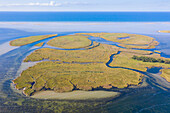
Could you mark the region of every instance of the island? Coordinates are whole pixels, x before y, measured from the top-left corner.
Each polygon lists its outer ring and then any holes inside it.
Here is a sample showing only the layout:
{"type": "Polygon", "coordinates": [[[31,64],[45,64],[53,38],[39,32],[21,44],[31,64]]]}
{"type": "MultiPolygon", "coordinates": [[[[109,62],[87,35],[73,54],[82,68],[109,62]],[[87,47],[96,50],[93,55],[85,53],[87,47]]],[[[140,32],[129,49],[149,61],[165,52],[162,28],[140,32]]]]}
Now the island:
{"type": "Polygon", "coordinates": [[[170,30],[161,30],[157,32],[164,33],[170,33],[170,30]]]}
{"type": "Polygon", "coordinates": [[[67,36],[62,36],[55,38],[51,40],[47,43],[48,45],[61,48],[68,49],[80,48],[87,47],[91,45],[91,42],[88,38],[88,36],[76,35],[69,35],[67,36]]]}
{"type": "Polygon", "coordinates": [[[117,42],[119,43],[119,47],[120,46],[131,49],[133,48],[144,49],[148,49],[155,48],[155,46],[157,46],[159,44],[154,38],[147,36],[135,34],[123,33],[79,33],[77,34],[88,35],[95,37],[99,37],[105,39],[109,41],[117,42]]]}
{"type": "MultiPolygon", "coordinates": [[[[155,51],[151,51],[150,48],[155,48],[155,46],[159,44],[154,38],[147,36],[134,34],[122,33],[78,33],[73,35],[60,36],[53,38],[46,43],[40,41],[39,47],[45,44],[49,46],[45,47],[39,48],[27,56],[23,61],[26,62],[38,62],[34,66],[30,67],[22,72],[17,78],[13,80],[16,89],[23,90],[23,92],[26,96],[39,97],[38,94],[41,95],[48,94],[43,91],[47,91],[53,95],[63,94],[62,93],[68,94],[72,94],[71,92],[83,91],[87,91],[92,92],[96,90],[119,89],[127,88],[132,85],[136,86],[140,86],[143,81],[145,75],[140,72],[146,72],[148,67],[163,67],[161,76],[165,78],[168,82],[170,79],[169,73],[170,69],[169,58],[160,57],[160,53],[155,51]],[[113,45],[103,44],[99,42],[90,40],[89,37],[99,37],[105,39],[109,41],[117,42],[117,45],[113,45]],[[57,48],[63,48],[61,50],[57,48]]],[[[25,44],[25,42],[17,42],[21,44],[15,44],[21,46],[25,44]]],[[[38,38],[34,37],[34,41],[41,40],[38,38]]],[[[113,94],[108,93],[110,97],[110,95],[115,95],[115,93],[113,94]]],[[[26,44],[32,43],[33,41],[31,41],[26,44]]],[[[44,96],[45,99],[48,96],[44,96]]]]}
{"type": "Polygon", "coordinates": [[[21,46],[33,43],[34,42],[38,41],[52,37],[57,36],[57,34],[52,34],[54,35],[43,35],[37,36],[33,36],[22,38],[17,39],[12,41],[10,41],[10,45],[13,46],[21,46]]]}

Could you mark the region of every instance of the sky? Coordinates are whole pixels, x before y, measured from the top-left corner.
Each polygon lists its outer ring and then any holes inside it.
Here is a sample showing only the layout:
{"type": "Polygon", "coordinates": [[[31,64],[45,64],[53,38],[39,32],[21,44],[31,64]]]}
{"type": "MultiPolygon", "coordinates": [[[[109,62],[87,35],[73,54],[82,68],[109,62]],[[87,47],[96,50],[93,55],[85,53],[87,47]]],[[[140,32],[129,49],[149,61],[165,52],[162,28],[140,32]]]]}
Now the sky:
{"type": "Polygon", "coordinates": [[[0,11],[170,11],[170,0],[0,0],[0,11]]]}

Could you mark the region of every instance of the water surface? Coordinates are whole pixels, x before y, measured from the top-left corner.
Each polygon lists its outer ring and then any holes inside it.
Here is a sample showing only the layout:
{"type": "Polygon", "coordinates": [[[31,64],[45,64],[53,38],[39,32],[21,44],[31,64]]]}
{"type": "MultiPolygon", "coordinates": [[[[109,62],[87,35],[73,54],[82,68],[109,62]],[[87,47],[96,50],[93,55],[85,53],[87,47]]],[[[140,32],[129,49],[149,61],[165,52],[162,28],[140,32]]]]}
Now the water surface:
{"type": "MultiPolygon", "coordinates": [[[[131,88],[120,89],[122,90],[117,89],[113,89],[110,91],[118,91],[122,93],[122,95],[116,99],[104,100],[102,102],[92,101],[68,101],[48,100],[32,99],[28,98],[21,94],[14,92],[10,85],[12,80],[17,77],[16,73],[25,57],[32,52],[38,48],[33,48],[35,44],[39,43],[40,41],[34,43],[19,47],[8,52],[0,56],[0,110],[4,112],[20,112],[21,110],[24,112],[51,112],[55,109],[63,109],[65,113],[69,111],[78,112],[125,112],[123,113],[132,112],[136,113],[141,112],[170,112],[170,93],[168,88],[165,90],[160,87],[161,85],[164,89],[164,84],[159,83],[160,79],[155,77],[151,74],[146,72],[138,72],[148,75],[145,80],[149,86],[145,87],[131,88]]],[[[162,28],[163,23],[155,23],[154,26],[158,27],[153,33],[146,30],[145,27],[153,28],[152,24],[136,23],[131,23],[125,24],[119,23],[113,24],[94,25],[94,23],[91,27],[89,22],[88,25],[84,25],[84,23],[75,24],[73,23],[70,25],[63,25],[62,29],[58,30],[62,25],[61,23],[54,23],[53,25],[49,24],[39,25],[34,25],[37,23],[28,23],[20,24],[16,23],[15,25],[8,23],[4,24],[0,27],[5,27],[0,29],[3,31],[0,34],[0,40],[2,44],[10,40],[27,36],[32,35],[56,33],[60,36],[82,32],[99,32],[104,31],[111,32],[120,32],[121,28],[123,28],[122,31],[124,33],[126,28],[128,33],[144,34],[153,37],[160,42],[156,50],[160,50],[166,57],[170,58],[170,34],[159,33],[158,34],[156,30],[162,28]],[[134,31],[134,29],[139,29],[139,25],[144,26],[138,31],[134,31]],[[87,26],[83,29],[82,26],[87,26]],[[106,29],[104,28],[108,28],[108,31],[106,29]]],[[[112,45],[117,45],[117,43],[105,40],[100,38],[94,37],[89,37],[90,40],[112,45]]],[[[114,55],[113,54],[108,62],[107,67],[113,60],[114,55]]],[[[122,67],[109,67],[112,68],[124,68],[122,67]]],[[[129,68],[129,70],[137,71],[139,70],[134,70],[129,68]]],[[[168,27],[170,30],[170,25],[167,25],[168,27]]],[[[41,40],[47,42],[48,38],[47,40],[41,40]]],[[[123,69],[128,69],[127,67],[123,69]]],[[[152,73],[152,71],[148,71],[152,73]]],[[[154,70],[158,71],[157,69],[154,70]]]]}

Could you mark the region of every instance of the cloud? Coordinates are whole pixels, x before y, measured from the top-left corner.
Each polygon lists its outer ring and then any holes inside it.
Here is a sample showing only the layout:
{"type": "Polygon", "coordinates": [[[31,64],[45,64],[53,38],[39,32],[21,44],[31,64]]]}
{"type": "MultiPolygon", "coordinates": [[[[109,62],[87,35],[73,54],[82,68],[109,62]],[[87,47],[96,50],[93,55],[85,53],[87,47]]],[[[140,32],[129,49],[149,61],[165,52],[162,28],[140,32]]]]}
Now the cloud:
{"type": "Polygon", "coordinates": [[[37,2],[32,3],[20,4],[0,4],[0,6],[50,6],[55,7],[60,6],[73,5],[86,5],[89,3],[83,2],[70,2],[58,3],[54,1],[50,1],[50,2],[43,3],[37,2]]]}

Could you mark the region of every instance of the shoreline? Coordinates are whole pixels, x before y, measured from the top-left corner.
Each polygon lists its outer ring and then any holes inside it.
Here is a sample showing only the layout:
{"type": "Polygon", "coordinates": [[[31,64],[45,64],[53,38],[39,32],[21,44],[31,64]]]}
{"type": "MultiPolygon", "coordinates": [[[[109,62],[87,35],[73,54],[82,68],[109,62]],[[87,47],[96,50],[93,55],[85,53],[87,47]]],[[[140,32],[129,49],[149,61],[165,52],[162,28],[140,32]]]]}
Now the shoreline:
{"type": "Polygon", "coordinates": [[[32,96],[31,97],[31,98],[44,99],[51,99],[66,100],[99,100],[109,98],[115,98],[119,96],[120,96],[121,93],[117,92],[107,91],[77,91],[69,92],[61,93],[57,93],[53,91],[41,91],[36,93],[32,96]]]}
{"type": "MultiPolygon", "coordinates": [[[[75,94],[80,96],[80,97],[77,98],[80,99],[80,100],[86,98],[86,99],[89,98],[93,99],[96,98],[107,98],[111,96],[110,95],[114,96],[117,95],[117,92],[111,92],[114,94],[111,94],[107,95],[108,94],[107,91],[100,91],[96,92],[99,93],[101,92],[105,94],[106,95],[108,96],[104,97],[100,95],[102,94],[98,94],[102,97],[95,97],[95,94],[93,94],[97,91],[87,91],[87,92],[81,91],[75,91],[69,92],[65,93],[67,92],[61,93],[56,93],[53,91],[47,91],[49,90],[45,91],[35,92],[36,93],[32,96],[30,97],[40,98],[47,99],[51,98],[50,99],[56,98],[59,99],[57,98],[63,99],[72,99],[72,98],[74,99],[75,94]],[[82,95],[86,95],[88,94],[93,96],[88,97],[90,96],[85,97],[81,97],[81,96],[82,95]],[[69,95],[72,95],[74,96],[70,98],[69,95]],[[63,94],[65,94],[69,96],[68,97],[66,96],[63,94]],[[63,97],[62,95],[64,95],[64,97],[65,98],[61,98],[63,97]],[[83,92],[83,94],[79,95],[81,94],[79,93],[81,93],[83,92]],[[78,92],[78,94],[76,93],[78,92]]],[[[17,75],[21,75],[22,72],[30,67],[35,65],[35,64],[39,62],[39,61],[37,62],[30,62],[24,63],[24,62],[22,63],[20,68],[17,73],[17,75]]],[[[21,90],[23,90],[23,94],[25,89],[25,88],[21,90]]]]}
{"type": "MultiPolygon", "coordinates": [[[[121,94],[118,90],[117,92],[115,91],[111,91],[99,90],[91,91],[75,90],[71,92],[56,93],[55,91],[49,90],[45,90],[43,91],[35,92],[34,95],[30,96],[31,98],[48,99],[53,99],[66,100],[73,100],[74,96],[79,95],[79,97],[75,100],[83,100],[84,98],[87,99],[88,97],[91,99],[88,100],[94,100],[92,99],[99,100],[106,98],[115,98],[121,95],[122,93],[121,94]],[[65,97],[66,94],[67,95],[71,95],[69,94],[74,95],[69,99],[69,98],[70,97],[66,96],[68,98],[63,98],[62,95],[65,97]],[[95,94],[99,96],[100,97],[96,97],[95,94]],[[101,96],[104,94],[106,96],[101,96]],[[88,95],[93,95],[91,96],[89,97],[90,96],[88,95]],[[80,96],[82,95],[83,97],[80,96]],[[46,96],[43,96],[44,95],[46,96]],[[84,96],[85,95],[87,96],[84,96]]],[[[30,67],[31,67],[42,61],[37,61],[35,62],[22,62],[22,63],[18,71],[17,72],[17,76],[15,77],[21,76],[21,74],[22,72],[30,67]]],[[[135,88],[133,89],[147,87],[148,85],[145,80],[143,82],[143,79],[139,86],[127,86],[130,88],[135,88]]],[[[13,90],[15,90],[15,92],[20,92],[18,93],[25,95],[26,97],[26,94],[24,94],[24,89],[19,90],[19,89],[16,88],[14,83],[12,83],[13,90]]],[[[121,90],[125,89],[127,88],[124,88],[121,90]]]]}
{"type": "MultiPolygon", "coordinates": [[[[32,96],[30,96],[30,98],[45,99],[50,99],[67,100],[100,100],[110,98],[115,98],[121,95],[121,93],[120,92],[106,91],[101,90],[99,91],[82,91],[84,90],[78,91],[79,90],[70,92],[58,93],[57,93],[53,91],[47,90],[45,91],[41,91],[37,92],[32,96]]],[[[38,62],[22,62],[22,63],[18,71],[17,72],[17,77],[21,75],[22,72],[30,67],[34,66],[35,65],[41,61],[36,61],[38,62]]],[[[11,86],[14,91],[21,94],[25,95],[24,93],[24,89],[20,90],[16,89],[15,85],[14,84],[13,82],[11,85],[11,86]]]]}

